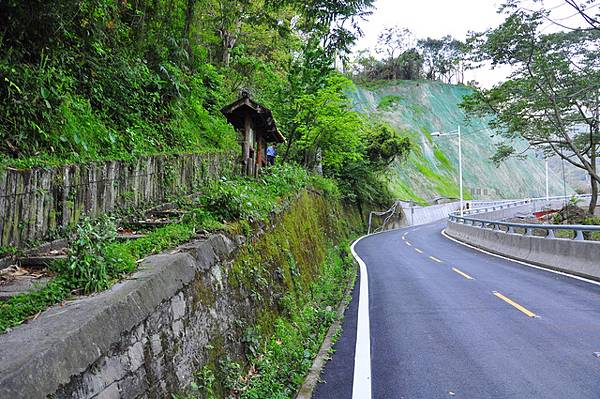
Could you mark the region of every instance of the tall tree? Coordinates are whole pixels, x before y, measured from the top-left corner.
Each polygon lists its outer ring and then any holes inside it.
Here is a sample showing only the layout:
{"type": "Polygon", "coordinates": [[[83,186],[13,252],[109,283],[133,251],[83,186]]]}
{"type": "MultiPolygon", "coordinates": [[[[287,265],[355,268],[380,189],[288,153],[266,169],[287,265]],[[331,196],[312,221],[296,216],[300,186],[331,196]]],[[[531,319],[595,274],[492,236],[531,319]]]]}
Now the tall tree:
{"type": "Polygon", "coordinates": [[[376,51],[379,54],[384,56],[386,65],[390,70],[392,79],[397,79],[399,74],[400,62],[400,56],[408,50],[414,47],[414,39],[412,33],[409,29],[396,26],[386,28],[378,35],[376,51]]]}
{"type": "Polygon", "coordinates": [[[464,43],[448,35],[440,39],[427,38],[418,41],[418,47],[421,51],[426,69],[425,72],[428,79],[445,81],[450,84],[454,77],[457,82],[462,83],[464,79],[464,62],[466,49],[464,43]]]}
{"type": "Polygon", "coordinates": [[[539,28],[546,16],[545,12],[529,12],[519,9],[511,13],[502,25],[483,36],[479,46],[479,60],[489,60],[493,65],[510,65],[514,69],[508,80],[488,90],[482,90],[465,99],[463,106],[471,114],[491,116],[490,125],[498,130],[508,140],[500,146],[495,159],[501,160],[514,154],[515,150],[511,143],[517,136],[527,140],[532,147],[539,149],[550,155],[555,155],[586,172],[590,176],[592,196],[588,212],[593,213],[596,205],[600,176],[597,170],[597,160],[599,153],[600,134],[599,130],[600,62],[597,49],[600,45],[600,32],[596,30],[580,30],[543,34],[539,28]]]}

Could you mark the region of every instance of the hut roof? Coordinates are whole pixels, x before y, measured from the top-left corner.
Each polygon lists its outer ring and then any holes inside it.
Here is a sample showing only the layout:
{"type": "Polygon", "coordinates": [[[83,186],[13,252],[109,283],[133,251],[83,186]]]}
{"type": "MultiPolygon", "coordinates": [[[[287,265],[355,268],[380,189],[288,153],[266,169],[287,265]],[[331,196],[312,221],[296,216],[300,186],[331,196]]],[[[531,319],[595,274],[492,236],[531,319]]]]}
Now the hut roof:
{"type": "Polygon", "coordinates": [[[286,140],[277,128],[271,110],[261,105],[250,98],[248,92],[242,92],[242,95],[238,100],[220,110],[228,121],[237,129],[244,129],[245,116],[249,114],[253,121],[256,131],[263,133],[263,136],[267,142],[276,142],[280,143],[286,140]]]}

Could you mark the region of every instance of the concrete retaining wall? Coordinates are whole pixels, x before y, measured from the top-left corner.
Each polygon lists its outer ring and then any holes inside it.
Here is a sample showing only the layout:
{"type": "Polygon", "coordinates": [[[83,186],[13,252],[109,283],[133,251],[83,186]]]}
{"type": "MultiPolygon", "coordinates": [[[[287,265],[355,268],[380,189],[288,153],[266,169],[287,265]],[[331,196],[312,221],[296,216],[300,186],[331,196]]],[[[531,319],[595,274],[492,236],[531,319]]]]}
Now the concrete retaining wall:
{"type": "Polygon", "coordinates": [[[446,218],[448,214],[459,209],[460,202],[450,203],[425,207],[403,207],[402,209],[405,216],[403,219],[405,223],[404,226],[408,226],[425,224],[446,218]]]}
{"type": "MultiPolygon", "coordinates": [[[[429,223],[447,218],[450,213],[459,210],[460,206],[460,201],[423,207],[419,206],[410,207],[408,203],[402,203],[402,213],[400,217],[395,219],[390,228],[396,228],[429,223]]],[[[522,212],[526,212],[531,210],[531,204],[521,207],[499,211],[491,215],[497,215],[503,217],[508,217],[513,216],[517,213],[522,212]]],[[[493,205],[497,203],[501,203],[504,201],[488,201],[470,200],[464,202],[471,208],[493,205]]]]}
{"type": "Polygon", "coordinates": [[[163,202],[172,195],[191,194],[204,182],[209,179],[231,174],[235,171],[235,155],[230,153],[207,153],[205,154],[185,154],[165,155],[139,158],[135,161],[110,161],[51,168],[39,168],[24,170],[5,169],[0,171],[0,246],[16,245],[21,246],[28,241],[43,239],[50,233],[59,231],[75,223],[84,213],[94,216],[121,208],[136,207],[163,202]]]}
{"type": "Polygon", "coordinates": [[[555,269],[600,280],[600,242],[586,241],[579,241],[564,239],[550,239],[533,236],[525,236],[518,234],[505,233],[488,229],[484,229],[459,223],[449,222],[446,231],[448,235],[459,240],[500,255],[555,269]]]}
{"type": "MultiPolygon", "coordinates": [[[[458,202],[423,207],[419,206],[410,207],[408,203],[401,202],[402,207],[397,211],[396,215],[389,220],[384,229],[386,230],[416,225],[425,224],[446,218],[450,212],[457,210],[460,207],[458,202]]],[[[374,217],[373,226],[380,226],[383,222],[387,215],[379,217],[374,217]]]]}

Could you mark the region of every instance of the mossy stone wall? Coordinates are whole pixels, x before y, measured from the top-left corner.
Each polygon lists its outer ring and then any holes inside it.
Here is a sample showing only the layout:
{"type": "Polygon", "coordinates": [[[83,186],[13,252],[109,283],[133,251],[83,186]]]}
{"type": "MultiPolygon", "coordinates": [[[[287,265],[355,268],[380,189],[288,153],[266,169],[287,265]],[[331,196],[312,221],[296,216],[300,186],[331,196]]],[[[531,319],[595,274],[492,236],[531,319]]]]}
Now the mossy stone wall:
{"type": "MultiPolygon", "coordinates": [[[[165,398],[184,389],[193,381],[196,372],[206,367],[213,369],[218,380],[224,361],[231,359],[243,363],[249,348],[249,330],[260,329],[262,335],[268,334],[274,320],[284,314],[283,297],[302,303],[310,293],[308,286],[319,274],[329,245],[356,232],[362,226],[357,212],[308,189],[290,201],[266,223],[257,223],[248,237],[238,234],[218,234],[182,245],[175,251],[147,258],[141,265],[141,270],[125,281],[102,293],[52,308],[35,319],[5,334],[0,342],[0,358],[7,360],[0,365],[0,397],[36,399],[48,397],[78,399],[105,398],[165,398]],[[30,342],[24,348],[21,342],[30,342]]],[[[217,382],[215,389],[222,389],[217,382]]]]}

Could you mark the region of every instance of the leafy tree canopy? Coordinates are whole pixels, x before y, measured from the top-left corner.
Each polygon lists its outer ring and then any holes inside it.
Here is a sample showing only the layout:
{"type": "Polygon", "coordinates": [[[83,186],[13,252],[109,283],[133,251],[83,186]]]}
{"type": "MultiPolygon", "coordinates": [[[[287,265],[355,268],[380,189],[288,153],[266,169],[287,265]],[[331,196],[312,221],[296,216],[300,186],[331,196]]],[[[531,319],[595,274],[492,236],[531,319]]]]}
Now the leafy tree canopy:
{"type": "MultiPolygon", "coordinates": [[[[462,106],[472,115],[489,116],[489,125],[499,130],[506,140],[499,148],[494,160],[499,161],[517,153],[511,142],[517,137],[522,137],[532,146],[549,155],[556,155],[575,166],[587,172],[591,178],[592,192],[596,195],[599,178],[596,165],[600,136],[599,129],[600,67],[598,53],[600,42],[600,31],[593,29],[562,31],[554,33],[542,33],[540,26],[549,13],[543,10],[535,11],[509,7],[509,15],[502,25],[475,38],[478,60],[488,60],[494,65],[510,65],[514,69],[507,81],[487,90],[478,91],[466,99],[462,106]]],[[[596,201],[594,196],[589,211],[593,211],[596,201]]]]}

